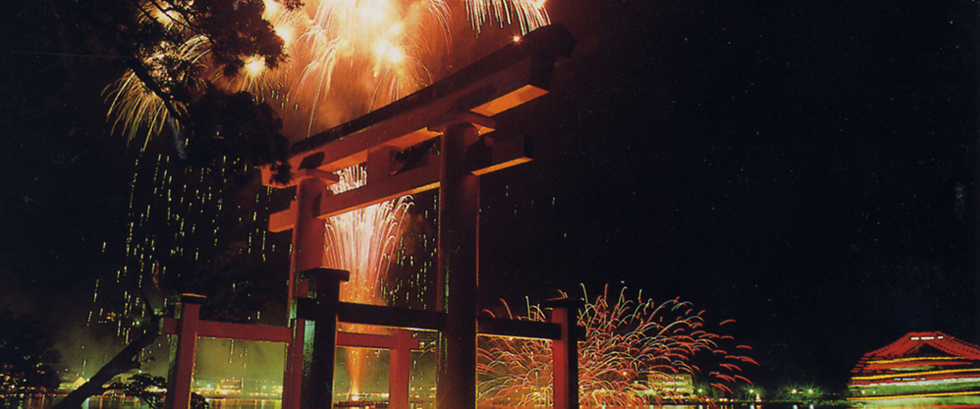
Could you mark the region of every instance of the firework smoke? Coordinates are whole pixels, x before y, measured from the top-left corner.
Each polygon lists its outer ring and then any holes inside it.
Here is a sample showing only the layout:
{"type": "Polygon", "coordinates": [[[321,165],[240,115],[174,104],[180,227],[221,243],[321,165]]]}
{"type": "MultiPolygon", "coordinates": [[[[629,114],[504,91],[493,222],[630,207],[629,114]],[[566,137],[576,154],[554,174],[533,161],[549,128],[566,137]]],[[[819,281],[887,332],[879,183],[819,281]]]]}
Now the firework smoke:
{"type": "MultiPolygon", "coordinates": [[[[581,405],[615,405],[620,406],[649,404],[644,396],[652,392],[647,384],[647,378],[659,374],[687,373],[706,380],[714,387],[731,393],[730,384],[749,381],[740,375],[742,364],[757,364],[752,359],[724,351],[720,344],[731,341],[731,337],[705,331],[702,313],[692,311],[691,304],[677,299],[658,304],[639,295],[634,299],[627,299],[624,287],[615,303],[610,303],[607,285],[605,292],[586,304],[577,324],[586,328],[586,338],[579,343],[579,384],[581,405]],[[720,358],[717,368],[700,368],[693,363],[695,358],[704,355],[720,358]]],[[[482,403],[496,405],[550,405],[553,394],[551,345],[546,341],[502,337],[480,336],[478,355],[479,396],[482,403]]],[[[545,321],[546,315],[539,307],[528,304],[524,320],[545,321]]],[[[672,400],[673,396],[660,396],[656,398],[672,400]]],[[[748,349],[737,345],[736,350],[748,349]]],[[[510,315],[509,306],[505,314],[510,315]]]]}

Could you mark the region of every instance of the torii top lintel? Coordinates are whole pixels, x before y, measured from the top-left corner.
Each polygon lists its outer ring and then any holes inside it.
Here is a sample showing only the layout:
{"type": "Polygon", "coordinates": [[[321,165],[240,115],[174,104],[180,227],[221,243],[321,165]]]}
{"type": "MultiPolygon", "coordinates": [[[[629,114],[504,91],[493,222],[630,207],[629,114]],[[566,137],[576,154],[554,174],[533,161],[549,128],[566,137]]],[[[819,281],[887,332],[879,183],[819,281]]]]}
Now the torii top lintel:
{"type": "MultiPolygon", "coordinates": [[[[292,144],[290,162],[296,171],[313,168],[329,172],[365,162],[368,151],[384,145],[403,149],[439,135],[427,129],[439,116],[470,111],[489,118],[545,94],[550,86],[553,67],[559,57],[569,58],[576,42],[561,24],[542,27],[450,76],[408,96],[358,118],[292,144]],[[324,153],[320,160],[310,161],[311,156],[324,153]]],[[[267,184],[269,179],[267,174],[262,178],[267,184]]]]}
{"type": "MultiPolygon", "coordinates": [[[[557,24],[542,27],[467,67],[417,92],[361,117],[310,137],[294,144],[289,162],[294,170],[294,181],[307,177],[330,178],[329,173],[360,163],[368,163],[369,186],[334,196],[321,210],[320,219],[326,217],[400,196],[438,187],[438,166],[424,166],[398,175],[390,169],[390,154],[440,136],[438,126],[462,115],[469,115],[479,127],[493,128],[493,116],[523,104],[548,92],[554,67],[559,58],[569,58],[576,42],[563,26],[557,24]]],[[[474,164],[473,173],[480,174],[530,160],[530,142],[521,137],[504,140],[493,139],[485,163],[474,164]]],[[[283,231],[291,228],[295,208],[274,214],[270,219],[270,231],[283,231]]],[[[271,187],[287,187],[270,183],[269,169],[265,166],[262,179],[271,187]]]]}

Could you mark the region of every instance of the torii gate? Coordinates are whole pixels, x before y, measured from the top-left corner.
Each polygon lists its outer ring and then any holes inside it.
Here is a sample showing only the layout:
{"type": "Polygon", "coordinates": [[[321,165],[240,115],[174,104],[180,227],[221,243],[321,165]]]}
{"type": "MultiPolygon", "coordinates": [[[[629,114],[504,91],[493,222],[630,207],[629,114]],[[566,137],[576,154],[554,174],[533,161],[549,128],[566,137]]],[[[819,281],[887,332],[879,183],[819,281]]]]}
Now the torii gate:
{"type": "MultiPolygon", "coordinates": [[[[570,57],[575,41],[561,25],[543,27],[437,83],[367,115],[294,144],[290,163],[295,170],[296,197],[289,209],[270,215],[270,231],[279,232],[292,229],[292,251],[289,277],[290,323],[289,328],[268,327],[268,340],[288,343],[281,409],[331,408],[335,346],[340,344],[391,348],[399,363],[392,362],[390,407],[408,409],[408,368],[403,364],[413,343],[401,334],[399,340],[371,338],[366,334],[337,333],[337,321],[440,331],[436,409],[476,408],[476,342],[478,333],[554,340],[554,408],[578,408],[577,340],[582,330],[575,325],[578,302],[560,299],[546,306],[552,307],[551,322],[545,323],[477,317],[479,176],[530,161],[530,140],[522,136],[482,133],[495,128],[494,116],[547,93],[555,63],[559,57],[570,57]],[[438,260],[436,311],[420,311],[338,302],[339,282],[347,280],[348,272],[321,268],[324,257],[324,218],[395,198],[439,187],[438,260]],[[366,162],[368,180],[366,186],[334,195],[326,187],[339,179],[332,172],[366,162]],[[399,167],[394,160],[395,154],[441,136],[440,151],[412,161],[416,165],[399,167]],[[309,281],[315,281],[315,298],[310,298],[309,281]]],[[[180,319],[170,320],[165,332],[179,335],[170,381],[175,399],[168,399],[168,408],[187,408],[195,339],[201,326],[193,303],[182,303],[180,319]]],[[[255,329],[238,328],[235,324],[206,323],[210,336],[254,339],[255,329]]],[[[270,180],[267,167],[262,179],[270,180]]]]}

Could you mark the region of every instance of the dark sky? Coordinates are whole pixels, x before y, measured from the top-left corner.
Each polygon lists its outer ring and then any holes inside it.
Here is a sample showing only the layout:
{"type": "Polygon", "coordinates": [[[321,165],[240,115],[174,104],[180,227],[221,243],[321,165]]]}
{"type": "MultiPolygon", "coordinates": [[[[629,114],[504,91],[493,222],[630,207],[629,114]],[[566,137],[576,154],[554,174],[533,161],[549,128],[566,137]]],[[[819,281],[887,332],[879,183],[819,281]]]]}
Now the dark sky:
{"type": "MultiPolygon", "coordinates": [[[[575,292],[580,282],[596,293],[606,283],[625,286],[659,300],[680,297],[704,309],[710,320],[736,319],[730,331],[761,364],[749,377],[766,386],[792,382],[841,386],[861,354],[884,346],[910,331],[942,331],[970,342],[980,342],[978,283],[978,92],[978,7],[971,1],[916,2],[875,0],[858,2],[642,0],[552,0],[551,20],[565,24],[579,42],[573,57],[557,68],[551,94],[499,119],[502,127],[520,127],[535,138],[535,162],[485,177],[481,277],[486,298],[542,299],[556,289],[575,292]]],[[[127,171],[122,138],[108,135],[100,93],[120,67],[95,56],[71,56],[70,42],[31,20],[50,13],[23,6],[13,21],[5,21],[1,85],[4,176],[0,184],[0,292],[14,306],[47,318],[85,312],[83,301],[49,294],[90,293],[87,280],[100,266],[99,250],[112,220],[125,210],[127,171]]]]}
{"type": "Polygon", "coordinates": [[[515,229],[511,237],[490,245],[504,267],[499,269],[515,293],[526,287],[569,289],[581,281],[596,293],[604,283],[621,283],[656,299],[687,298],[717,320],[735,318],[737,339],[753,346],[760,365],[753,378],[769,386],[788,381],[841,385],[861,354],[884,346],[910,331],[941,331],[977,343],[976,191],[978,86],[976,6],[968,2],[943,2],[926,5],[879,1],[856,4],[809,2],[626,2],[556,7],[555,21],[564,21],[580,42],[573,59],[558,68],[552,95],[530,109],[545,119],[526,116],[539,140],[540,160],[484,185],[484,197],[510,193],[490,216],[515,229]],[[525,283],[539,271],[548,272],[534,284],[525,283]]]}

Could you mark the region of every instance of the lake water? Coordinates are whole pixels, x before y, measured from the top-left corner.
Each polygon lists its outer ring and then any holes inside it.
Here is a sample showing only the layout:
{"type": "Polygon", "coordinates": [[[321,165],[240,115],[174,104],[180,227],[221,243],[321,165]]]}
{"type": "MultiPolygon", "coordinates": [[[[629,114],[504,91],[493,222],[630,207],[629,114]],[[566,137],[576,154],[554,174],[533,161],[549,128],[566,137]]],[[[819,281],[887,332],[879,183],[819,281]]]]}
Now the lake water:
{"type": "MultiPolygon", "coordinates": [[[[280,400],[240,399],[209,399],[212,409],[280,409],[280,400]]],[[[104,396],[91,398],[83,405],[82,409],[149,409],[148,406],[135,399],[116,397],[104,396]]],[[[778,403],[765,403],[752,405],[717,405],[717,409],[842,409],[838,406],[809,405],[778,403]]],[[[17,404],[5,407],[11,409],[50,409],[62,396],[42,396],[25,398],[17,404]]],[[[927,409],[959,409],[976,408],[980,406],[971,401],[970,403],[941,405],[917,404],[906,406],[855,406],[855,408],[878,409],[893,409],[904,408],[927,409]]],[[[652,406],[616,407],[609,406],[602,409],[712,409],[707,405],[656,405],[652,406]]],[[[413,405],[413,409],[429,409],[434,406],[430,404],[413,405]]],[[[583,405],[582,409],[594,409],[583,405]]],[[[494,409],[504,409],[495,406],[494,409]]],[[[4,407],[1,403],[0,408],[4,407]]]]}
{"type": "MultiPolygon", "coordinates": [[[[142,403],[137,399],[117,397],[104,396],[89,398],[81,409],[149,409],[148,405],[142,403]]],[[[280,409],[281,405],[279,400],[239,399],[209,399],[212,409],[280,409]]],[[[8,406],[9,409],[50,409],[62,396],[43,396],[41,397],[33,397],[22,400],[19,405],[8,406]]]]}

